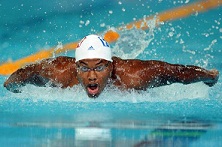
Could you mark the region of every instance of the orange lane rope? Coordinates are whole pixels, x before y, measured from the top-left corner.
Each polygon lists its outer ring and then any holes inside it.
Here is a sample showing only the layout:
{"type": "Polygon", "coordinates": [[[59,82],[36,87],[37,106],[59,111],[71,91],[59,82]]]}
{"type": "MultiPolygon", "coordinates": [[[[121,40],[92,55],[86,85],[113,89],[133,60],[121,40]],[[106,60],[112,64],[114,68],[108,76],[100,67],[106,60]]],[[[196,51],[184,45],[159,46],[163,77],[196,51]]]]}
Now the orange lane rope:
{"type": "MultiPolygon", "coordinates": [[[[202,1],[183,6],[176,8],[171,9],[160,13],[156,15],[155,16],[158,20],[156,21],[161,22],[170,21],[186,17],[194,13],[208,11],[206,10],[212,9],[221,5],[222,4],[222,0],[205,0],[207,1],[202,1]]],[[[9,61],[4,63],[0,65],[0,75],[8,75],[25,65],[31,63],[47,58],[52,57],[54,53],[56,54],[75,49],[77,47],[78,41],[70,43],[69,43],[63,46],[63,48],[58,48],[60,49],[55,50],[55,46],[47,50],[43,50],[32,55],[23,58],[13,62],[14,61],[9,61]]],[[[153,19],[154,17],[154,16],[150,16],[128,24],[124,26],[122,26],[116,29],[120,30],[124,28],[128,29],[132,29],[134,27],[138,29],[148,29],[148,26],[147,21],[153,19]]],[[[120,36],[117,32],[113,31],[110,30],[105,33],[104,38],[107,42],[112,43],[118,40],[120,36]]]]}

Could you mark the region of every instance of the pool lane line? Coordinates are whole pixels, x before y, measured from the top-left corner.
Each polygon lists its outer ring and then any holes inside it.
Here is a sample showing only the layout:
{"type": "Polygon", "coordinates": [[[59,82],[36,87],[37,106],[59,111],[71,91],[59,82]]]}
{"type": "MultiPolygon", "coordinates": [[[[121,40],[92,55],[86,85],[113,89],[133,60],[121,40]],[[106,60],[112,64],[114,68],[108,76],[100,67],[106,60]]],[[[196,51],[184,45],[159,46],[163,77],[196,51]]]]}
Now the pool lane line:
{"type": "MultiPolygon", "coordinates": [[[[205,0],[207,1],[202,1],[193,3],[188,5],[182,6],[168,10],[167,10],[156,15],[144,18],[139,20],[117,28],[117,30],[126,29],[131,29],[134,27],[138,29],[144,29],[142,30],[148,29],[148,25],[147,22],[155,17],[158,18],[156,24],[156,25],[160,22],[172,21],[177,19],[186,17],[194,13],[207,11],[207,10],[215,8],[221,5],[222,5],[222,0],[205,0]]],[[[61,48],[55,49],[57,47],[53,47],[47,50],[42,50],[36,53],[26,57],[17,60],[13,62],[14,61],[9,61],[4,63],[0,65],[0,75],[9,75],[11,74],[18,69],[26,65],[43,59],[52,57],[54,53],[55,54],[58,54],[66,51],[73,50],[76,48],[79,41],[69,43],[65,45],[61,48]]],[[[104,38],[107,42],[112,43],[118,40],[120,36],[117,32],[113,31],[110,30],[105,33],[104,38]]]]}
{"type": "Polygon", "coordinates": [[[126,26],[127,29],[131,29],[134,27],[138,28],[139,29],[148,29],[148,24],[146,23],[147,21],[152,19],[155,17],[159,18],[158,19],[156,24],[163,22],[170,21],[187,17],[194,13],[207,11],[207,10],[215,8],[221,5],[222,5],[222,0],[203,0],[199,2],[197,2],[183,6],[178,7],[167,10],[158,14],[154,16],[144,18],[137,21],[131,23],[127,25],[126,26]]]}

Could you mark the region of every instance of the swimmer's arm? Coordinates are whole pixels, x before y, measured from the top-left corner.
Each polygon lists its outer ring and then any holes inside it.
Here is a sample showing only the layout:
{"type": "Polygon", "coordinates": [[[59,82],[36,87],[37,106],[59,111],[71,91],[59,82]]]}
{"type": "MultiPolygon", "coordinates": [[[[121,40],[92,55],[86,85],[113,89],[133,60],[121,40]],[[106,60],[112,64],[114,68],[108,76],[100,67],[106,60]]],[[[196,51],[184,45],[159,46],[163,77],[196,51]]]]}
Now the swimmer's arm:
{"type": "Polygon", "coordinates": [[[23,68],[19,69],[15,72],[5,81],[4,86],[8,90],[16,93],[20,91],[21,87],[26,85],[27,84],[32,84],[38,86],[46,86],[46,84],[53,87],[58,86],[63,88],[71,86],[78,84],[78,80],[76,78],[76,73],[75,60],[74,58],[64,57],[58,57],[54,59],[47,59],[35,64],[28,65],[23,68]]]}
{"type": "Polygon", "coordinates": [[[156,71],[156,79],[158,79],[154,82],[154,86],[158,86],[167,85],[174,83],[179,83],[188,84],[198,82],[203,82],[210,87],[217,83],[219,76],[219,72],[216,70],[215,69],[211,70],[207,70],[203,68],[197,66],[189,65],[171,64],[163,62],[161,62],[155,61],[157,62],[156,65],[157,66],[156,71]]]}
{"type": "Polygon", "coordinates": [[[7,90],[17,93],[20,92],[20,88],[23,86],[24,86],[29,83],[31,84],[35,84],[40,86],[45,84],[46,83],[46,79],[40,77],[39,74],[40,64],[33,64],[24,67],[20,69],[19,69],[11,75],[10,76],[4,83],[4,88],[5,86],[7,90]]]}

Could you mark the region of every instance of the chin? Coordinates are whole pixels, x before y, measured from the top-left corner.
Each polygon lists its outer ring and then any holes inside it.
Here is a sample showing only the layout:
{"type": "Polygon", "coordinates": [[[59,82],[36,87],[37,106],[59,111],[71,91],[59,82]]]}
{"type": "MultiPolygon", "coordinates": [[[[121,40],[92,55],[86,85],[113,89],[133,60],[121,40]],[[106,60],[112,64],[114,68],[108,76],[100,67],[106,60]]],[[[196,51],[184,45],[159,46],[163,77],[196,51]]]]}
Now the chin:
{"type": "Polygon", "coordinates": [[[98,94],[89,94],[88,92],[88,97],[91,98],[95,99],[96,98],[99,96],[99,92],[98,94]]]}

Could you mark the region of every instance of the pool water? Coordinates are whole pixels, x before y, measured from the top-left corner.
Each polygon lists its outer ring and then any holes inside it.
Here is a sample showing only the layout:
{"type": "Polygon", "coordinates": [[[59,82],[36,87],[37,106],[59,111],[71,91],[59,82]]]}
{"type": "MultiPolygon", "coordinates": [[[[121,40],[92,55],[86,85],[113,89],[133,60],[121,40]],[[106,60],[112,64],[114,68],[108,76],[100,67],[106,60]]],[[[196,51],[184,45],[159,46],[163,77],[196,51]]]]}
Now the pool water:
{"type": "MultiPolygon", "coordinates": [[[[93,100],[88,98],[81,86],[65,89],[45,87],[36,87],[30,84],[22,88],[23,92],[18,94],[12,93],[6,90],[2,85],[8,76],[0,76],[0,140],[1,146],[94,146],[135,146],[139,147],[150,146],[190,146],[194,147],[205,146],[222,146],[222,81],[220,77],[217,84],[210,88],[200,82],[188,85],[176,84],[150,89],[146,91],[120,91],[114,87],[106,88],[99,98],[93,100]]],[[[29,1],[10,2],[3,0],[0,4],[0,29],[0,63],[10,60],[16,60],[34,53],[42,49],[47,49],[51,47],[76,41],[89,34],[104,32],[109,29],[118,27],[146,16],[153,15],[166,10],[196,2],[191,0],[168,1],[164,0],[154,1],[150,0],[130,1],[125,0],[89,1],[49,1],[46,5],[35,0],[29,1]]],[[[136,58],[148,60],[152,59],[165,61],[171,63],[197,65],[209,69],[215,68],[222,72],[221,52],[222,40],[222,29],[221,22],[222,8],[218,7],[203,13],[194,13],[188,17],[162,23],[157,26],[153,25],[155,18],[149,22],[150,30],[140,30],[136,29],[117,31],[122,37],[115,43],[111,44],[114,54],[123,58],[136,58]]],[[[73,56],[75,51],[70,51],[55,56],[64,55],[73,56]]]]}

